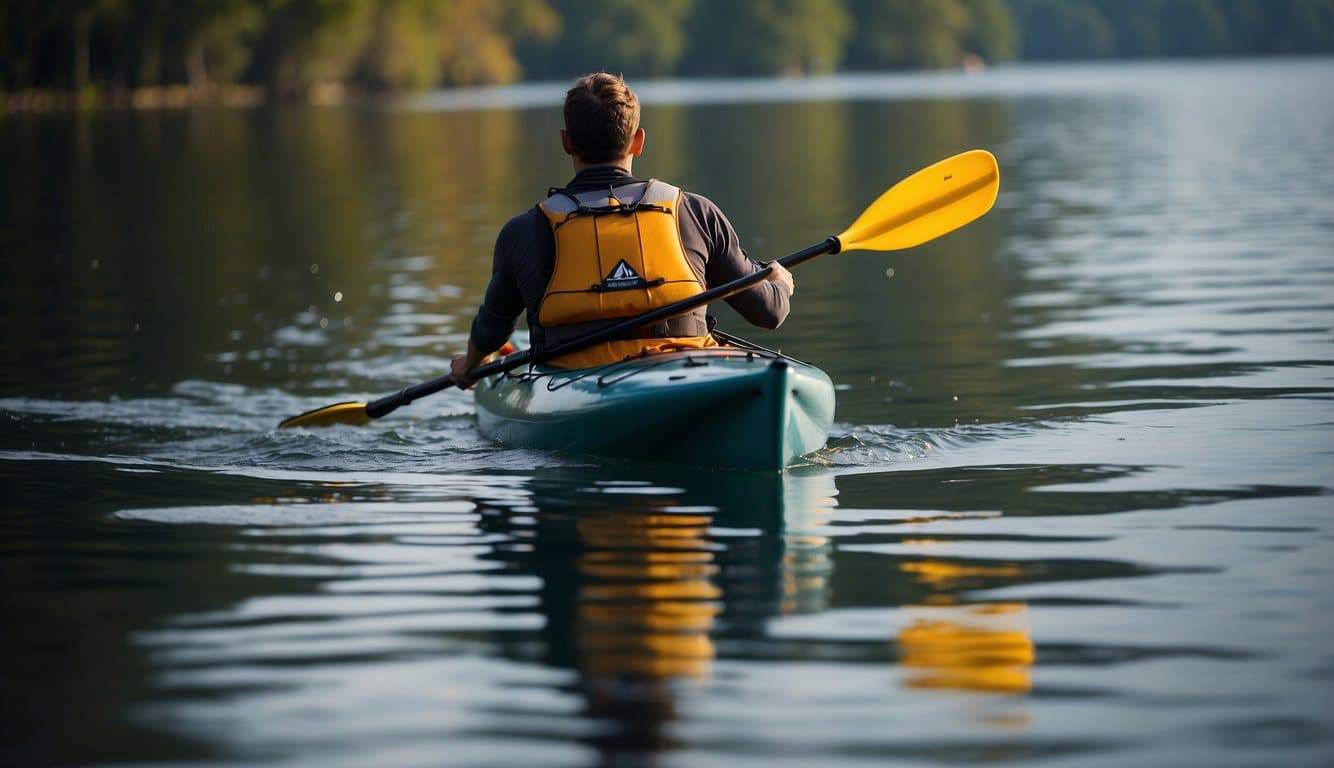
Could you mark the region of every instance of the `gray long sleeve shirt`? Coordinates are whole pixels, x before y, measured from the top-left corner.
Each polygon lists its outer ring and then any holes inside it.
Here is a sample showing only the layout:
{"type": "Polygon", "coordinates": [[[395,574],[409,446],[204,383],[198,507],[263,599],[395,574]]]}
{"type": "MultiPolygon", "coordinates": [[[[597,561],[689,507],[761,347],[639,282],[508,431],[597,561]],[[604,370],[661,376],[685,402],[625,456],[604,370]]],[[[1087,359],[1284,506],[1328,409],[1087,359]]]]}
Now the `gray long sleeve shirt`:
{"type": "MultiPolygon", "coordinates": [[[[471,328],[471,342],[482,354],[497,350],[514,331],[518,316],[525,311],[534,344],[542,344],[547,334],[536,320],[555,260],[554,238],[545,217],[535,209],[530,209],[506,222],[495,243],[492,274],[484,299],[471,328]]],[[[746,255],[731,224],[713,202],[702,196],[685,192],[679,214],[679,229],[688,261],[702,283],[710,288],[747,275],[761,268],[746,255]]],[[[725,300],[751,324],[770,329],[780,326],[790,310],[789,297],[773,282],[763,282],[725,300]]],[[[603,165],[582,169],[565,188],[570,192],[582,192],[634,182],[634,177],[620,167],[603,165]]],[[[693,335],[673,330],[679,326],[670,321],[654,328],[658,335],[693,335]]],[[[574,329],[581,333],[592,331],[604,323],[588,323],[574,329]]],[[[702,308],[691,314],[702,321],[706,309],[702,308]]]]}

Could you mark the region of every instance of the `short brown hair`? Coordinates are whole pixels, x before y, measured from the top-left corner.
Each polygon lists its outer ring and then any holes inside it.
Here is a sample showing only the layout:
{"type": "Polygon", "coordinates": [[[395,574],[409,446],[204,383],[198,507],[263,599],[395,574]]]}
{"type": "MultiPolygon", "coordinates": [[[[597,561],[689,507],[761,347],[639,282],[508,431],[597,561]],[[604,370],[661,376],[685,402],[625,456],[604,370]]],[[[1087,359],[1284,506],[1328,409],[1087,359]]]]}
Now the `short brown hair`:
{"type": "Polygon", "coordinates": [[[565,127],[572,149],[579,159],[587,163],[604,163],[619,159],[628,153],[631,142],[640,122],[640,108],[639,101],[622,76],[603,72],[596,72],[580,78],[567,92],[564,104],[565,127]]]}

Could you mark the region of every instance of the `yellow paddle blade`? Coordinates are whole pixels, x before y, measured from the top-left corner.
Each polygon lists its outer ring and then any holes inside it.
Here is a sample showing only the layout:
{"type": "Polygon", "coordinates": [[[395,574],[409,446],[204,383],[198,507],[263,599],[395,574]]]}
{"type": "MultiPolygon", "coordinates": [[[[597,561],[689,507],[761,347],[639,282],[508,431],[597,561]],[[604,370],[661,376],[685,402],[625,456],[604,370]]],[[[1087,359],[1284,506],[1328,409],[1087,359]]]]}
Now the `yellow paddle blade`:
{"type": "Polygon", "coordinates": [[[914,247],[959,228],[986,213],[993,205],[999,189],[999,169],[995,156],[984,150],[971,150],[946,159],[917,172],[890,188],[865,210],[850,227],[837,236],[843,250],[889,251],[914,247]]]}
{"type": "Polygon", "coordinates": [[[284,420],[277,426],[281,429],[299,427],[323,427],[341,424],[360,426],[367,424],[371,420],[366,410],[368,404],[361,402],[343,402],[315,409],[284,420]]]}

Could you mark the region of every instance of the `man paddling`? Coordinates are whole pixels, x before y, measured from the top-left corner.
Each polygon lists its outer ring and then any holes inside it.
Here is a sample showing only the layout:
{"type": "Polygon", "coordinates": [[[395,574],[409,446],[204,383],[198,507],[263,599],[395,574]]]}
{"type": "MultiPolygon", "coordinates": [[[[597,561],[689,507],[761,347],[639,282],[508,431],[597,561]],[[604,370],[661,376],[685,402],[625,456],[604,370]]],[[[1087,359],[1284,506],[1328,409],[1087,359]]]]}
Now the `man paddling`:
{"type": "MultiPolygon", "coordinates": [[[[474,385],[466,374],[507,341],[524,311],[534,347],[548,347],[694,295],[761,269],[742,249],[736,232],[714,202],[659,180],[632,176],[632,160],[643,152],[645,140],[637,97],[620,76],[600,72],[580,78],[566,94],[561,142],[577,173],[564,188],[553,188],[539,205],[512,218],[499,233],[494,252],[492,277],[472,326],[467,353],[454,357],[451,370],[454,381],[464,389],[474,385]]],[[[548,362],[566,368],[592,367],[658,351],[713,346],[704,307],[548,362]]],[[[775,263],[771,278],[726,300],[749,323],[773,330],[787,317],[794,285],[790,271],[775,263]]]]}

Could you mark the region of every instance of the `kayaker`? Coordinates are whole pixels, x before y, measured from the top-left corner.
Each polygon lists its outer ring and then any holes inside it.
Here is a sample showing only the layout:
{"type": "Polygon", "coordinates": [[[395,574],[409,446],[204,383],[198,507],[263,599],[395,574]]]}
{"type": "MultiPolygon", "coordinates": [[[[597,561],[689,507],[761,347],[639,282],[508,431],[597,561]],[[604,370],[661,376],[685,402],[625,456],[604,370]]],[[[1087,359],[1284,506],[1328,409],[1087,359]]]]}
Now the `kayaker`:
{"type": "MultiPolygon", "coordinates": [[[[465,374],[501,347],[514,331],[518,316],[525,311],[533,346],[552,345],[593,331],[610,323],[663,306],[761,269],[747,256],[732,225],[712,201],[658,180],[642,180],[632,175],[632,162],[646,147],[638,99],[621,76],[600,72],[581,77],[566,94],[561,144],[577,172],[563,188],[552,188],[543,202],[509,220],[500,231],[494,249],[492,277],[471,328],[468,351],[452,359],[452,378],[464,389],[474,384],[465,374]]],[[[706,324],[705,308],[639,330],[630,338],[614,339],[549,362],[564,368],[592,367],[655,351],[716,346],[706,324]]],[[[795,284],[790,272],[777,263],[770,279],[725,300],[749,323],[768,329],[777,328],[787,316],[795,284]]]]}

